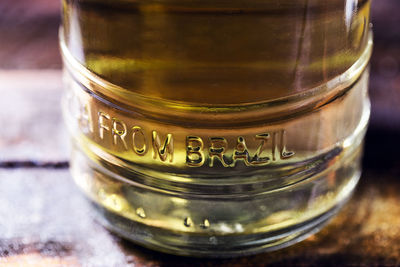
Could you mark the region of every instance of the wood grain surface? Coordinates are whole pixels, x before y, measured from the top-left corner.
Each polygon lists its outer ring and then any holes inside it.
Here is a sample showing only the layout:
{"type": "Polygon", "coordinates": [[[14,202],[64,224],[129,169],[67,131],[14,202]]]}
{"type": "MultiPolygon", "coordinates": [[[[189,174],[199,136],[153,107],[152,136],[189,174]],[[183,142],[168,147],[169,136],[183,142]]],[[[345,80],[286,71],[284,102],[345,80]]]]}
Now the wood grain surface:
{"type": "Polygon", "coordinates": [[[0,125],[8,125],[7,129],[0,130],[0,161],[27,161],[32,160],[44,162],[55,162],[66,161],[68,157],[68,141],[67,134],[62,119],[60,106],[62,87],[61,71],[57,70],[27,71],[29,70],[20,71],[0,71],[0,117],[0,125]]]}

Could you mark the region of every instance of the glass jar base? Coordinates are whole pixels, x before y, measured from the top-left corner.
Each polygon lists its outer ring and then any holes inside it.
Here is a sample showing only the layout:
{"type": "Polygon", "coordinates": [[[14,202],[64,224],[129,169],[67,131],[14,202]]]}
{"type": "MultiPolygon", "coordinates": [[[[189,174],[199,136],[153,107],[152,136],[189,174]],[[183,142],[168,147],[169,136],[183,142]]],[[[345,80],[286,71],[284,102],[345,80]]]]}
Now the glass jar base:
{"type": "Polygon", "coordinates": [[[222,236],[208,235],[202,236],[183,233],[176,233],[145,225],[125,218],[115,213],[108,210],[94,202],[89,200],[93,207],[94,213],[94,219],[110,231],[127,240],[144,247],[161,252],[180,256],[184,256],[208,258],[228,258],[244,256],[281,249],[302,241],[311,235],[318,232],[330,219],[336,215],[341,208],[347,201],[349,197],[326,212],[305,222],[277,231],[248,235],[230,235],[222,236]]]}
{"type": "MultiPolygon", "coordinates": [[[[225,194],[218,194],[216,190],[207,190],[203,194],[189,193],[185,191],[177,193],[170,189],[150,186],[145,183],[139,183],[141,177],[132,177],[130,173],[125,176],[118,175],[118,165],[107,165],[104,159],[96,160],[92,154],[88,155],[75,146],[71,163],[71,170],[76,183],[85,194],[94,207],[96,219],[107,228],[125,238],[145,247],[167,253],[186,256],[223,258],[241,256],[279,249],[300,241],[319,230],[340,208],[352,194],[360,176],[360,161],[362,143],[353,141],[351,147],[343,149],[335,149],[312,160],[313,167],[317,166],[316,171],[300,179],[274,189],[266,188],[262,190],[254,185],[245,187],[249,192],[233,192],[229,195],[225,194]]],[[[248,181],[248,177],[243,177],[237,181],[248,181]]]]}

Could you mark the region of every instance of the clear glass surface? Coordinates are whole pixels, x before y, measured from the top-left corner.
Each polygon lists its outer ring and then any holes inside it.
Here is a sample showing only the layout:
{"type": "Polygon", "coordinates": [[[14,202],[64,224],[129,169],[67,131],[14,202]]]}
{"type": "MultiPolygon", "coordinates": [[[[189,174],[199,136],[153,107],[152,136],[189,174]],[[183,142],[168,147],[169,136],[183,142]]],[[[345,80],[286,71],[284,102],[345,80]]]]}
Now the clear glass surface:
{"type": "Polygon", "coordinates": [[[181,255],[223,257],[235,256],[279,248],[294,243],[319,229],[348,199],[359,178],[363,139],[369,118],[370,106],[367,93],[368,81],[368,63],[372,47],[369,25],[370,1],[272,0],[257,1],[191,0],[119,0],[115,1],[89,0],[76,1],[63,0],[63,26],[60,32],[60,41],[65,67],[65,95],[63,104],[64,114],[73,142],[71,168],[74,179],[93,205],[97,218],[110,229],[135,242],[154,249],[181,255]]]}

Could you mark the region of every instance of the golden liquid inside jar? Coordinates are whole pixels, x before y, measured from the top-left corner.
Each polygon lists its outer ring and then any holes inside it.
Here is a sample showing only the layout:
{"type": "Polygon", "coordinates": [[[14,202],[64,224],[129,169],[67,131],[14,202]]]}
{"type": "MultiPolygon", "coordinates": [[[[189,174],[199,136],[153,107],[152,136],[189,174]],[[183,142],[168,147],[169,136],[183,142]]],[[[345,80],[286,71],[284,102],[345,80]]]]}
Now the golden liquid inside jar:
{"type": "Polygon", "coordinates": [[[362,143],[369,118],[370,106],[367,93],[368,81],[368,64],[372,47],[369,19],[370,2],[350,0],[255,0],[247,1],[201,0],[114,0],[63,0],[63,25],[59,36],[65,67],[64,115],[73,141],[71,168],[74,179],[93,205],[97,218],[109,229],[143,246],[169,253],[194,256],[225,257],[242,255],[280,248],[301,240],[318,229],[334,215],[350,196],[359,178],[362,143]]]}

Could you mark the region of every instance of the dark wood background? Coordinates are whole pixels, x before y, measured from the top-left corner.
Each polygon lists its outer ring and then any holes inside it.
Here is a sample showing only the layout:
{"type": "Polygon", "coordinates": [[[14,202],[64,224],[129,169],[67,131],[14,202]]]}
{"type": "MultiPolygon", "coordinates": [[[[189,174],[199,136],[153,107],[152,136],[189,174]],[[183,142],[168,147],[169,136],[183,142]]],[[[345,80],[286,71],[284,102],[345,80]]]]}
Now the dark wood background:
{"type": "Polygon", "coordinates": [[[171,256],[147,250],[113,236],[90,218],[89,209],[72,183],[68,171],[68,138],[61,119],[59,102],[62,88],[60,70],[62,66],[59,56],[57,34],[60,21],[60,2],[55,0],[1,0],[0,9],[0,266],[177,266],[185,265],[202,266],[375,266],[400,266],[400,71],[400,0],[373,0],[372,17],[374,28],[375,47],[371,63],[370,95],[372,102],[372,117],[366,140],[363,175],[355,195],[340,214],[321,232],[294,246],[274,252],[227,260],[196,259],[171,256]]]}

